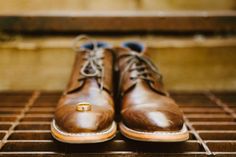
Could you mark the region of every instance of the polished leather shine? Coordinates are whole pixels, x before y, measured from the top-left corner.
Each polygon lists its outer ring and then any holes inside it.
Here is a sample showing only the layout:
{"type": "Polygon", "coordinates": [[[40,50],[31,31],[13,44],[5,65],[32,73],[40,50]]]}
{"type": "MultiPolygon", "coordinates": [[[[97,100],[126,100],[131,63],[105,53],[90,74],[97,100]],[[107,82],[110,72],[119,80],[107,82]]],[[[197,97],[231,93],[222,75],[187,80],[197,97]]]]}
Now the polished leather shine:
{"type": "Polygon", "coordinates": [[[132,43],[128,43],[121,48],[116,48],[117,60],[117,67],[119,71],[120,77],[120,91],[122,99],[121,104],[121,111],[122,121],[125,126],[133,130],[145,132],[166,131],[178,131],[182,129],[184,122],[182,113],[177,105],[174,100],[169,97],[167,93],[164,89],[162,84],[161,75],[157,72],[154,71],[158,69],[155,65],[151,64],[149,59],[145,54],[145,48],[138,43],[134,43],[130,42],[132,43]],[[156,68],[153,70],[151,69],[156,68]]]}
{"type": "Polygon", "coordinates": [[[89,50],[81,50],[76,53],[75,61],[69,83],[60,100],[57,107],[54,118],[57,126],[61,131],[69,133],[94,133],[105,130],[112,124],[114,117],[114,104],[112,96],[113,94],[113,88],[112,84],[113,78],[113,53],[111,49],[107,48],[98,47],[97,57],[99,58],[99,64],[103,65],[104,75],[101,77],[92,77],[86,76],[86,77],[81,74],[81,70],[87,62],[89,50]]]}

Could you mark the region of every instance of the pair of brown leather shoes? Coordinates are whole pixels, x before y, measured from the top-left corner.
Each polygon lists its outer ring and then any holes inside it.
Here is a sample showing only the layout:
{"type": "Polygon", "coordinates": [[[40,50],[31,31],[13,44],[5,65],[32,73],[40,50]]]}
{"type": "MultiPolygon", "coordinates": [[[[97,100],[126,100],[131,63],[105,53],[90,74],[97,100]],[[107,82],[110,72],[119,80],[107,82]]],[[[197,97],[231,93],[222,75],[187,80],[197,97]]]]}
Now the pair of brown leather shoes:
{"type": "MultiPolygon", "coordinates": [[[[115,105],[113,99],[115,93],[113,83],[118,84],[118,93],[120,100],[120,104],[122,121],[119,125],[120,132],[128,138],[141,141],[164,142],[176,142],[188,140],[189,135],[184,122],[182,113],[174,101],[168,95],[164,90],[162,84],[162,77],[157,68],[145,54],[146,49],[142,44],[135,42],[126,42],[120,47],[114,48],[104,42],[90,41],[78,47],[75,43],[76,57],[69,83],[60,100],[56,110],[54,119],[51,125],[51,130],[53,137],[62,142],[71,143],[95,143],[107,141],[116,135],[117,129],[114,119],[115,111],[115,105]],[[120,78],[113,78],[115,71],[115,64],[120,78]]],[[[76,41],[82,40],[85,36],[79,36],[76,41]]]]}

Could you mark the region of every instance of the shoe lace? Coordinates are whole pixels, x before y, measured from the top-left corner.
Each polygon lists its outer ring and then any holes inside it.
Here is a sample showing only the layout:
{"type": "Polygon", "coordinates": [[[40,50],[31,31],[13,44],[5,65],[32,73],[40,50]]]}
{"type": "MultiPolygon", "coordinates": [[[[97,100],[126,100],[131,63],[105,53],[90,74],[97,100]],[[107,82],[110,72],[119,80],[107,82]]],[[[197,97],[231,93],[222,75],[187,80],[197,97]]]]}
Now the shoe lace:
{"type": "Polygon", "coordinates": [[[98,48],[97,43],[95,40],[91,40],[88,36],[84,35],[79,35],[81,36],[76,37],[73,47],[74,51],[79,53],[85,51],[86,51],[86,54],[84,58],[82,59],[85,61],[81,69],[80,68],[80,73],[82,77],[78,78],[78,81],[86,80],[88,78],[96,78],[99,83],[100,87],[100,91],[102,91],[104,84],[103,86],[104,74],[104,68],[103,61],[104,57],[103,56],[99,56],[100,51],[104,51],[103,50],[98,48]],[[81,47],[77,46],[79,42],[83,41],[81,40],[88,40],[93,44],[93,48],[92,49],[88,49],[80,46],[81,47]]]}
{"type": "Polygon", "coordinates": [[[163,78],[159,70],[151,60],[145,56],[139,54],[135,52],[132,53],[123,55],[119,57],[118,58],[118,62],[116,63],[119,63],[119,60],[123,59],[121,58],[126,58],[126,62],[127,64],[124,70],[122,71],[120,79],[120,86],[123,82],[124,76],[127,72],[131,72],[136,71],[138,75],[134,76],[129,75],[131,80],[135,80],[140,79],[145,80],[151,83],[153,83],[156,81],[157,81],[162,84],[162,78],[163,78]],[[157,80],[154,80],[153,74],[157,76],[157,80]],[[134,65],[136,66],[133,66],[134,65]]]}

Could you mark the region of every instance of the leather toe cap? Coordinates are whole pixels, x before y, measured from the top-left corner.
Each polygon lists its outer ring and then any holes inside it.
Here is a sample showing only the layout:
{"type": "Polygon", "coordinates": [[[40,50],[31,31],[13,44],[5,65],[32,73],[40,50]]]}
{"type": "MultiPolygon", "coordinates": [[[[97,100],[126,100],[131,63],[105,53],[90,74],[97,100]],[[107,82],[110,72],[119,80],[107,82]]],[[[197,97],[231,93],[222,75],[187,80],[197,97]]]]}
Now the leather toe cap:
{"type": "Polygon", "coordinates": [[[93,106],[91,111],[81,112],[77,111],[75,105],[65,105],[63,106],[58,108],[55,113],[55,117],[56,125],[63,131],[70,133],[81,133],[96,132],[101,131],[106,129],[112,124],[113,118],[113,114],[114,114],[112,109],[107,109],[97,106],[93,106]]]}
{"type": "Polygon", "coordinates": [[[183,118],[182,116],[169,111],[150,108],[141,107],[135,108],[136,107],[132,107],[127,109],[122,112],[123,123],[128,127],[134,130],[141,131],[150,131],[148,132],[157,131],[178,131],[182,129],[184,122],[183,118]]]}

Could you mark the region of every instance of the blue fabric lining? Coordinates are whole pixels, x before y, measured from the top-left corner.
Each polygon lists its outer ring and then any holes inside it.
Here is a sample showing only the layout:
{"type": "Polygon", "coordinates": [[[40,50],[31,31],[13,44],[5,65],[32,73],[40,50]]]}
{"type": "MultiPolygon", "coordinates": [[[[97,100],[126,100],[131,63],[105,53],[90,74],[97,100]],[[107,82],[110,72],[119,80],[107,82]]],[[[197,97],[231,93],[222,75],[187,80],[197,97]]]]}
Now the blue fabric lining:
{"type": "Polygon", "coordinates": [[[126,41],[128,42],[124,42],[122,45],[122,47],[128,48],[132,50],[140,53],[143,52],[144,48],[144,44],[138,42],[132,41],[126,41]]]}
{"type": "MultiPolygon", "coordinates": [[[[96,42],[98,48],[110,48],[111,47],[108,43],[104,42],[96,42]]],[[[83,48],[93,50],[94,46],[95,45],[91,42],[87,43],[86,43],[81,46],[83,48]]]]}

